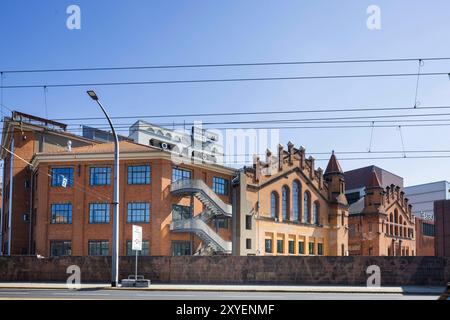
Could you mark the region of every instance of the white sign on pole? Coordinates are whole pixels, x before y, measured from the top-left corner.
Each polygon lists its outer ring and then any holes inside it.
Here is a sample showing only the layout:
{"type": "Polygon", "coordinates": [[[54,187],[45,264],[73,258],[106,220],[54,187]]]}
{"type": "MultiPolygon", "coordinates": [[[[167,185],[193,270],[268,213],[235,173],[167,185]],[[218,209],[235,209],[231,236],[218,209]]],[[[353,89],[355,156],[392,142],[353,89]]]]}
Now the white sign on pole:
{"type": "Polygon", "coordinates": [[[140,226],[133,225],[132,228],[132,250],[139,251],[143,250],[142,249],[142,227],[140,226]]]}

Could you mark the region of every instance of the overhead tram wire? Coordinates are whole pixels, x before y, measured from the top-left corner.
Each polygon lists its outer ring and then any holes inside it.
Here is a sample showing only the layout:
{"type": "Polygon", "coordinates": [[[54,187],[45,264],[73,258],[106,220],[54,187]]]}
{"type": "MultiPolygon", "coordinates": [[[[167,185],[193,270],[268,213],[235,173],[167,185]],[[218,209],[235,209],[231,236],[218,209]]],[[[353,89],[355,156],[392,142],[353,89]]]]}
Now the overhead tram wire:
{"type": "MultiPolygon", "coordinates": [[[[339,75],[306,76],[286,77],[265,77],[243,78],[227,78],[205,79],[166,80],[152,81],[134,81],[85,83],[60,83],[40,84],[18,85],[10,85],[2,87],[5,89],[24,89],[39,88],[45,86],[48,88],[77,87],[121,86],[138,85],[178,84],[199,83],[240,82],[263,81],[301,80],[328,79],[370,78],[402,77],[408,77],[412,76],[417,77],[417,73],[388,73],[384,74],[361,74],[339,75]]],[[[449,75],[450,71],[445,72],[435,72],[423,73],[419,76],[434,76],[449,75]]]]}
{"type": "Polygon", "coordinates": [[[38,73],[61,72],[74,72],[97,71],[109,71],[132,70],[159,69],[172,69],[195,68],[207,68],[230,67],[266,66],[300,65],[317,64],[338,64],[361,63],[376,63],[399,62],[428,61],[441,61],[450,60],[450,57],[424,57],[420,58],[399,58],[377,59],[362,59],[340,60],[328,60],[306,61],[291,61],[259,62],[237,63],[226,63],[204,64],[192,64],[152,65],[108,67],[95,67],[75,68],[31,69],[22,69],[0,70],[0,72],[9,73],[38,73]]]}
{"type": "MultiPolygon", "coordinates": [[[[135,119],[158,118],[195,117],[231,116],[254,115],[288,114],[307,113],[325,113],[348,112],[357,112],[380,111],[388,111],[411,110],[411,107],[384,107],[379,108],[344,108],[308,110],[285,110],[271,111],[249,112],[239,112],[217,113],[199,113],[187,114],[149,115],[121,116],[112,116],[111,119],[135,119]]],[[[100,117],[79,117],[75,118],[56,118],[50,119],[56,121],[75,121],[98,120],[104,120],[100,117]]],[[[421,107],[421,110],[427,109],[431,110],[450,109],[450,105],[444,105],[440,106],[425,106],[421,107]]]]}

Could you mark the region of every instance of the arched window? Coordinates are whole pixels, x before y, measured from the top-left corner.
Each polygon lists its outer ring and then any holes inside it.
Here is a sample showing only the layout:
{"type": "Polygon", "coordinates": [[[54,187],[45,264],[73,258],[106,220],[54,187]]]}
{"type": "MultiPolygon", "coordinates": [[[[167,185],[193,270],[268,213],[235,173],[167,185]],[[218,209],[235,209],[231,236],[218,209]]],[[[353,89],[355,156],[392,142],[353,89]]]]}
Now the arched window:
{"type": "Polygon", "coordinates": [[[289,204],[289,189],[287,186],[283,186],[282,189],[282,217],[283,221],[284,221],[288,220],[289,204]]]}
{"type": "Polygon", "coordinates": [[[398,223],[398,212],[396,208],[394,214],[395,223],[398,223]]]}
{"type": "Polygon", "coordinates": [[[389,220],[390,223],[394,222],[393,221],[393,215],[394,214],[390,213],[389,220]]]}
{"type": "Polygon", "coordinates": [[[278,214],[278,198],[276,192],[272,192],[271,195],[271,216],[272,218],[276,218],[278,214]]]}
{"type": "Polygon", "coordinates": [[[310,209],[310,196],[309,192],[306,191],[304,194],[304,203],[303,218],[303,222],[305,223],[309,223],[311,222],[310,209]]]}
{"type": "Polygon", "coordinates": [[[294,180],[292,188],[293,192],[293,201],[292,199],[293,207],[293,220],[295,221],[299,221],[299,212],[300,214],[299,205],[300,186],[299,182],[295,181],[294,180]]]}
{"type": "Polygon", "coordinates": [[[313,224],[314,224],[318,225],[319,223],[319,209],[320,207],[318,201],[315,201],[313,205],[313,224]]]}

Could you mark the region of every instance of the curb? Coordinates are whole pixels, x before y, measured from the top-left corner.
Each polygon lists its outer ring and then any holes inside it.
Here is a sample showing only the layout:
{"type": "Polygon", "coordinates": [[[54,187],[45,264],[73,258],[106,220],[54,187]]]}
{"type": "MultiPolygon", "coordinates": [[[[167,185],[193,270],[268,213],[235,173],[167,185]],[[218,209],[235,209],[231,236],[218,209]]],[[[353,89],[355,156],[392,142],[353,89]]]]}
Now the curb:
{"type": "MultiPolygon", "coordinates": [[[[368,289],[364,287],[358,288],[340,288],[336,287],[330,288],[311,287],[305,288],[272,288],[268,287],[260,288],[253,288],[249,287],[241,288],[225,288],[220,286],[216,288],[210,287],[152,287],[144,288],[122,287],[118,287],[100,286],[95,286],[78,289],[73,289],[78,291],[101,290],[142,291],[198,291],[207,292],[211,291],[234,292],[274,292],[297,293],[330,293],[371,294],[380,294],[431,295],[441,295],[445,291],[445,287],[428,288],[426,290],[418,288],[404,289],[400,287],[384,288],[378,288],[368,289]]],[[[30,290],[68,290],[68,288],[64,286],[4,286],[0,285],[0,290],[5,289],[30,290]]]]}

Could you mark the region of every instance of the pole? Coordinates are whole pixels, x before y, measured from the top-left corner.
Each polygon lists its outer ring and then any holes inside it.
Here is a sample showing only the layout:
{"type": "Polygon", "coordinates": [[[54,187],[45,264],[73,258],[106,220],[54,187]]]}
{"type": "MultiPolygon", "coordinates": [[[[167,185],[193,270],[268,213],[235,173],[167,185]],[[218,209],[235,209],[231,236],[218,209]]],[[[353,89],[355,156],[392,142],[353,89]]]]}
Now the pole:
{"type": "Polygon", "coordinates": [[[96,100],[106,117],[111,128],[114,138],[115,149],[114,156],[114,179],[113,202],[113,213],[112,248],[112,262],[111,287],[118,287],[119,278],[118,280],[119,272],[119,207],[119,141],[114,127],[110,118],[105,109],[102,105],[99,100],[96,100]]]}
{"type": "Polygon", "coordinates": [[[9,203],[8,210],[8,238],[7,255],[10,256],[11,254],[12,229],[12,212],[13,190],[13,179],[14,151],[14,138],[12,138],[11,145],[10,150],[11,148],[11,152],[9,178],[10,182],[9,187],[9,192],[8,199],[9,203]]]}
{"type": "Polygon", "coordinates": [[[136,254],[135,267],[135,285],[137,281],[137,277],[138,261],[138,250],[135,250],[136,254]]]}

